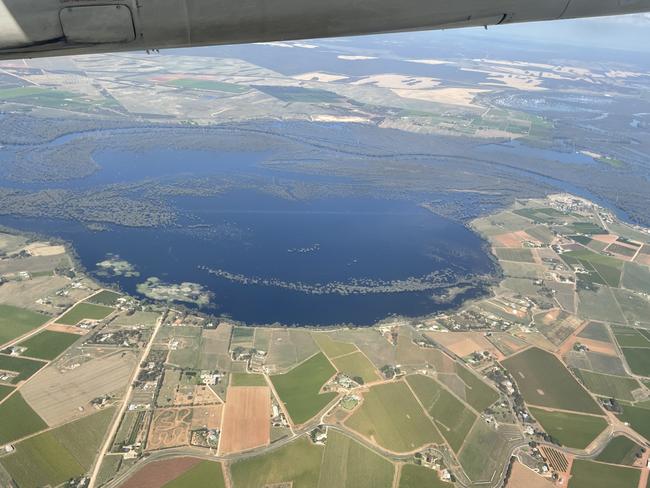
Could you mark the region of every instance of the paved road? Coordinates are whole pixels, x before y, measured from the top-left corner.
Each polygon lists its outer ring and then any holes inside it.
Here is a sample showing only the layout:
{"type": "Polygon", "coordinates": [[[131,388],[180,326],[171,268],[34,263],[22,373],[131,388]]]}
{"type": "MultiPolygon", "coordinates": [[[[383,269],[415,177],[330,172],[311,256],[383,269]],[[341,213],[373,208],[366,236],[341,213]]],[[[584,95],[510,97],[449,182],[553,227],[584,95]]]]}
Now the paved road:
{"type": "Polygon", "coordinates": [[[127,408],[134,389],[135,383],[141,371],[142,362],[146,360],[159,330],[168,314],[166,312],[161,315],[141,356],[134,371],[127,391],[123,398],[122,404],[118,412],[114,417],[113,423],[109,431],[106,436],[105,441],[96,459],[89,483],[87,488],[94,488],[100,469],[106,453],[110,450],[113,439],[116,434],[123,416],[127,408]]]}

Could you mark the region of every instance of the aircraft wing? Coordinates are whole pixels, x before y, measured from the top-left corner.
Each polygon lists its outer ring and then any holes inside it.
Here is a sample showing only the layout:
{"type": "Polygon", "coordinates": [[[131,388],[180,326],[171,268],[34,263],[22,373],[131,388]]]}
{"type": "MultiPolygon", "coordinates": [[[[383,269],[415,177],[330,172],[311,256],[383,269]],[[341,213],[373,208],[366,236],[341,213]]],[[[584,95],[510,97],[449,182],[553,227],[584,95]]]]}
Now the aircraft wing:
{"type": "Polygon", "coordinates": [[[0,59],[24,58],[42,56],[256,42],[368,34],[373,33],[452,28],[632,13],[650,11],[650,0],[114,0],[0,0],[0,59]]]}

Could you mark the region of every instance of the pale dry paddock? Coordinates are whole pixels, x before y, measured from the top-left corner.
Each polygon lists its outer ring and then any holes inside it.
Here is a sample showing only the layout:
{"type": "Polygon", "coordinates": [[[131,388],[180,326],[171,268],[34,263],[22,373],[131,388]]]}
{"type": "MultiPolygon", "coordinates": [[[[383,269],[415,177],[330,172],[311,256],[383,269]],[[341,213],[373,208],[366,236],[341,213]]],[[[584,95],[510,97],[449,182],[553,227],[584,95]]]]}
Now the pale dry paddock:
{"type": "Polygon", "coordinates": [[[56,425],[95,411],[89,404],[91,400],[106,394],[117,393],[122,393],[127,386],[128,381],[136,361],[132,352],[127,352],[123,358],[121,351],[117,353],[88,361],[71,370],[61,373],[55,364],[50,365],[24,385],[20,390],[25,399],[36,412],[50,425],[56,425]]]}
{"type": "Polygon", "coordinates": [[[243,451],[267,445],[270,443],[270,426],[271,396],[269,387],[264,386],[260,387],[230,387],[228,390],[222,425],[222,430],[219,448],[219,455],[243,451]]]}

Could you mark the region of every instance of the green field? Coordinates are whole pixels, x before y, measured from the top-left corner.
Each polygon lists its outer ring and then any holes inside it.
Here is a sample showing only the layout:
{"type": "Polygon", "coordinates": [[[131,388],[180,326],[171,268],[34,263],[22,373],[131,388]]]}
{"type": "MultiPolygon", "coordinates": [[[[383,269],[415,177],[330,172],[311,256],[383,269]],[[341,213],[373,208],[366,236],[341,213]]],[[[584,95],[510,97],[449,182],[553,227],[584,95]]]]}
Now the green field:
{"type": "Polygon", "coordinates": [[[88,303],[80,303],[74,307],[57,320],[57,323],[68,325],[75,325],[84,319],[91,320],[101,320],[108,316],[113,310],[112,308],[101,305],[97,305],[88,303]]]}
{"type": "Polygon", "coordinates": [[[402,467],[398,488],[454,488],[453,484],[441,481],[436,471],[425,467],[411,464],[407,464],[402,467]]]}
{"type": "Polygon", "coordinates": [[[625,359],[633,373],[641,376],[650,377],[650,349],[644,348],[622,348],[625,359]]]}
{"type": "Polygon", "coordinates": [[[393,383],[388,383],[375,386],[365,393],[363,403],[349,418],[346,422],[346,426],[358,432],[368,438],[373,438],[381,447],[398,452],[410,452],[424,445],[442,443],[442,438],[431,421],[425,414],[405,382],[401,381],[393,383]]]}
{"type": "Polygon", "coordinates": [[[555,356],[541,349],[533,347],[502,361],[503,366],[508,370],[515,380],[525,400],[528,404],[573,411],[598,414],[602,412],[596,403],[555,356]]]}
{"type": "Polygon", "coordinates": [[[322,352],[313,356],[286,373],[271,376],[271,380],[279,397],[284,404],[291,418],[295,424],[303,424],[318,413],[331,401],[336,397],[336,393],[319,393],[322,386],[337,372],[322,352]]]}
{"type": "Polygon", "coordinates": [[[469,433],[477,417],[471,410],[434,380],[423,375],[410,375],[406,379],[420,401],[434,420],[440,432],[457,454],[469,433]]]}
{"type": "Polygon", "coordinates": [[[521,209],[513,210],[513,213],[529,219],[533,221],[548,224],[564,222],[567,218],[566,215],[552,208],[525,208],[521,209]]]}
{"type": "Polygon", "coordinates": [[[6,470],[21,488],[36,488],[44,486],[57,486],[72,478],[78,477],[84,474],[84,470],[70,452],[62,448],[51,432],[46,432],[26,440],[16,445],[16,452],[8,456],[1,458],[0,462],[6,470]]]}
{"type": "Polygon", "coordinates": [[[624,271],[622,283],[623,287],[628,289],[650,294],[650,268],[634,263],[627,262],[624,266],[624,271]]]}
{"type": "Polygon", "coordinates": [[[582,318],[592,320],[598,320],[616,323],[624,323],[625,320],[620,307],[609,287],[602,286],[595,290],[590,290],[578,289],[578,315],[582,318]]]}
{"type": "Polygon", "coordinates": [[[587,447],[607,426],[607,421],[602,417],[562,412],[555,412],[534,408],[530,408],[530,412],[533,416],[542,426],[546,432],[562,445],[570,448],[583,449],[587,447]]]}
{"type": "Polygon", "coordinates": [[[0,404],[0,435],[0,446],[47,428],[47,424],[33,410],[23,398],[19,391],[17,392],[0,404]]]}
{"type": "Polygon", "coordinates": [[[613,289],[612,291],[616,299],[620,305],[625,318],[629,324],[645,324],[646,328],[650,323],[650,301],[641,294],[637,292],[630,291],[623,289],[613,289]]]}
{"type": "Polygon", "coordinates": [[[30,359],[0,354],[0,370],[11,371],[19,373],[11,382],[13,385],[30,377],[43,367],[44,367],[46,363],[40,361],[30,360],[30,359]]]}
{"type": "Polygon", "coordinates": [[[511,445],[502,434],[495,430],[494,426],[487,424],[480,420],[475,423],[458,457],[461,464],[468,477],[477,485],[481,482],[492,480],[501,471],[509,453],[511,445]]]}
{"type": "Polygon", "coordinates": [[[108,290],[103,290],[95,295],[88,299],[88,302],[91,302],[95,304],[103,305],[111,307],[116,305],[118,299],[123,296],[119,293],[108,290]]]}
{"type": "Polygon", "coordinates": [[[650,410],[638,407],[625,405],[623,408],[623,412],[620,416],[621,420],[629,423],[632,428],[647,439],[650,440],[650,410]]]}
{"type": "Polygon", "coordinates": [[[35,436],[16,444],[16,451],[11,455],[1,458],[0,462],[18,484],[19,488],[35,488],[48,485],[57,486],[72,478],[81,476],[87,472],[94,460],[113,413],[113,409],[107,409],[90,416],[35,436]]]}
{"type": "Polygon", "coordinates": [[[80,335],[46,330],[18,344],[20,346],[28,348],[22,355],[29,357],[46,360],[51,360],[57,357],[74,343],[80,339],[80,335]]]}
{"type": "Polygon", "coordinates": [[[237,93],[235,94],[243,93],[249,90],[249,87],[235,84],[210,80],[194,79],[188,78],[190,79],[177,79],[166,83],[166,84],[182,88],[187,88],[211,91],[219,91],[227,93],[237,93]]]}
{"type": "Polygon", "coordinates": [[[624,436],[618,436],[609,442],[606,447],[596,459],[598,461],[613,464],[632,465],[636,458],[636,454],[641,452],[641,447],[629,438],[624,436]]]}
{"type": "Polygon", "coordinates": [[[355,352],[354,353],[333,359],[332,362],[338,371],[356,380],[358,378],[362,380],[361,383],[368,383],[379,380],[381,379],[377,371],[374,366],[362,352],[355,352]]]}
{"type": "Polygon", "coordinates": [[[163,488],[189,488],[193,487],[208,488],[225,488],[225,484],[221,462],[205,461],[201,461],[177,478],[163,485],[163,488]]]}
{"type": "Polygon", "coordinates": [[[44,324],[49,318],[44,315],[24,309],[6,305],[0,305],[0,345],[4,344],[15,339],[44,324]]]}
{"type": "Polygon", "coordinates": [[[80,464],[85,469],[90,468],[105,434],[114,413],[114,408],[110,407],[70,423],[65,424],[51,431],[54,436],[64,449],[68,450],[80,464]]]}
{"type": "Polygon", "coordinates": [[[395,467],[389,460],[377,454],[345,435],[330,429],[328,435],[319,481],[319,488],[363,488],[388,487],[392,486],[395,467]]]}
{"type": "Polygon", "coordinates": [[[585,249],[585,250],[572,251],[562,254],[561,257],[567,264],[572,265],[580,264],[589,271],[594,271],[603,280],[604,284],[615,287],[619,286],[621,280],[621,276],[623,268],[623,261],[607,256],[590,251],[585,249]]]}
{"type": "Polygon", "coordinates": [[[634,378],[617,376],[602,374],[584,370],[578,370],[576,373],[582,380],[589,391],[598,395],[613,398],[631,401],[635,399],[631,393],[642,386],[634,378]]]}
{"type": "Polygon", "coordinates": [[[267,386],[267,383],[263,375],[259,374],[237,373],[232,373],[229,385],[234,387],[241,386],[267,386]]]}
{"type": "Polygon", "coordinates": [[[233,350],[237,347],[251,348],[253,345],[255,330],[254,328],[246,327],[234,327],[232,331],[232,336],[231,340],[230,349],[233,350]]]}
{"type": "Polygon", "coordinates": [[[498,258],[501,260],[530,263],[535,263],[531,249],[522,248],[524,249],[499,248],[495,248],[495,252],[498,258]]]}
{"type": "Polygon", "coordinates": [[[320,89],[299,87],[300,86],[265,86],[257,85],[252,87],[284,102],[294,103],[298,102],[305,103],[334,103],[343,101],[343,98],[336,93],[320,89]]]}
{"type": "Polygon", "coordinates": [[[332,358],[358,351],[355,345],[350,343],[337,341],[333,340],[330,336],[324,333],[313,333],[312,336],[315,341],[323,352],[330,358],[332,358]]]}
{"type": "Polygon", "coordinates": [[[591,222],[576,222],[570,225],[570,231],[573,232],[592,235],[605,235],[609,233],[606,230],[599,226],[591,222]]]}
{"type": "Polygon", "coordinates": [[[115,477],[123,462],[122,454],[108,455],[104,457],[97,478],[97,485],[102,486],[115,477]]]}
{"type": "Polygon", "coordinates": [[[628,327],[618,326],[612,326],[612,330],[619,345],[623,348],[627,347],[650,348],[650,341],[640,330],[628,327]]]}
{"type": "Polygon", "coordinates": [[[202,345],[202,338],[203,330],[201,327],[190,326],[186,327],[171,327],[160,330],[170,331],[170,335],[174,340],[178,342],[178,346],[169,353],[168,362],[181,368],[194,369],[198,369],[201,354],[197,354],[197,351],[201,349],[202,345]]]}
{"type": "Polygon", "coordinates": [[[590,461],[575,459],[572,466],[568,487],[569,488],[637,488],[640,478],[641,470],[633,468],[609,465],[590,461]]]}
{"type": "Polygon", "coordinates": [[[297,440],[259,456],[235,462],[231,467],[231,474],[234,486],[238,488],[259,488],[267,485],[292,482],[292,488],[318,488],[319,479],[324,448],[313,444],[305,435],[297,440]]]}
{"type": "Polygon", "coordinates": [[[0,385],[0,402],[6,398],[15,388],[10,386],[2,385],[0,385]]]}
{"type": "Polygon", "coordinates": [[[595,340],[603,342],[612,343],[611,337],[606,325],[602,323],[596,322],[590,322],[578,335],[578,337],[595,340]]]}
{"type": "Polygon", "coordinates": [[[481,412],[498,400],[499,396],[498,392],[491,387],[466,368],[458,363],[456,363],[456,372],[461,379],[465,384],[465,399],[469,405],[479,412],[481,412]]]}

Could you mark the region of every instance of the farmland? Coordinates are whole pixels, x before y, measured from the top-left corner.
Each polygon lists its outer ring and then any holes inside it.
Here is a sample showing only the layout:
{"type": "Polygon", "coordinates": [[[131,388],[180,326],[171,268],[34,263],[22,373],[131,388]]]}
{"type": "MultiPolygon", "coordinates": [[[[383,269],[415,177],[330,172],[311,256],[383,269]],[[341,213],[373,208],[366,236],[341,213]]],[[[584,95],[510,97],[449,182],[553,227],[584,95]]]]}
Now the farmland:
{"type": "Polygon", "coordinates": [[[19,346],[28,348],[23,354],[29,357],[46,360],[52,360],[67,349],[79,339],[79,335],[46,330],[20,343],[19,346]]]}
{"type": "Polygon", "coordinates": [[[341,356],[355,352],[357,349],[354,344],[333,340],[328,334],[322,333],[313,333],[312,336],[323,352],[330,358],[341,356]]]}
{"type": "Polygon", "coordinates": [[[136,471],[122,486],[122,488],[159,488],[163,485],[176,479],[194,467],[201,463],[200,459],[193,457],[177,457],[175,458],[151,463],[136,471]]]}
{"type": "Polygon", "coordinates": [[[342,356],[332,359],[332,362],[339,372],[345,374],[351,378],[359,378],[363,381],[359,383],[368,383],[379,380],[380,376],[373,365],[363,353],[359,352],[355,352],[350,354],[342,356]]]}
{"type": "Polygon", "coordinates": [[[0,404],[0,417],[2,421],[0,424],[0,444],[5,444],[16,440],[44,429],[48,426],[45,423],[24,400],[20,392],[17,392],[0,404]]]}
{"type": "Polygon", "coordinates": [[[37,376],[20,388],[25,398],[48,424],[54,425],[80,417],[79,406],[87,406],[92,399],[106,394],[121,394],[127,385],[129,376],[136,362],[136,358],[132,352],[112,352],[85,362],[70,371],[61,372],[53,366],[49,366],[37,376]]]}
{"type": "Polygon", "coordinates": [[[218,91],[228,93],[239,94],[248,91],[249,87],[231,83],[222,82],[214,80],[183,78],[170,81],[166,84],[176,87],[210,91],[218,91]]]}
{"type": "Polygon", "coordinates": [[[309,420],[319,412],[332,400],[336,397],[336,393],[320,393],[322,386],[335,374],[336,370],[322,353],[318,353],[286,373],[270,376],[274,387],[292,419],[295,424],[301,424],[309,420]]]}
{"type": "Polygon", "coordinates": [[[266,380],[263,375],[259,374],[237,373],[231,373],[230,386],[238,387],[251,386],[267,386],[266,380]]]}
{"type": "Polygon", "coordinates": [[[602,413],[595,402],[555,356],[538,348],[531,348],[507,359],[502,362],[503,366],[508,370],[517,383],[524,398],[528,404],[587,413],[602,413]],[[545,374],[539,374],[542,370],[545,374]]]}
{"type": "Polygon", "coordinates": [[[19,373],[11,381],[12,385],[28,379],[43,367],[46,366],[44,362],[0,354],[0,370],[9,371],[19,373]]]}
{"type": "Polygon", "coordinates": [[[209,461],[201,461],[177,478],[164,484],[162,488],[181,488],[194,487],[217,488],[225,488],[225,483],[221,463],[209,461]]]}
{"type": "Polygon", "coordinates": [[[0,385],[0,402],[6,398],[14,389],[13,387],[4,385],[0,385]]]}
{"type": "Polygon", "coordinates": [[[440,432],[455,452],[459,451],[473,425],[476,420],[477,416],[460,401],[445,389],[440,386],[435,380],[419,375],[407,376],[407,382],[435,422],[440,432]]]}
{"type": "Polygon", "coordinates": [[[373,439],[382,447],[397,452],[410,452],[424,445],[440,443],[442,439],[436,428],[426,415],[406,384],[401,381],[396,383],[392,383],[375,386],[365,393],[362,405],[358,408],[346,422],[346,426],[369,438],[373,439]],[[400,402],[395,402],[394,398],[399,398],[400,402]]]}
{"type": "Polygon", "coordinates": [[[19,337],[44,324],[49,318],[42,314],[8,305],[4,305],[0,304],[0,346],[19,337]]]}
{"type": "Polygon", "coordinates": [[[89,303],[80,303],[75,306],[58,319],[57,322],[66,325],[75,325],[83,320],[100,320],[105,318],[113,312],[112,308],[101,305],[97,305],[89,303]]]}
{"type": "Polygon", "coordinates": [[[572,467],[568,488],[609,488],[613,487],[622,488],[637,488],[640,476],[640,470],[632,468],[617,466],[582,460],[575,460],[572,467]]]}
{"type": "Polygon", "coordinates": [[[650,348],[650,341],[640,330],[628,327],[612,326],[612,330],[619,345],[623,348],[627,347],[634,348],[650,348]]]}
{"type": "Polygon", "coordinates": [[[270,431],[269,414],[271,407],[270,389],[266,386],[246,386],[234,387],[230,386],[228,390],[222,425],[222,431],[219,446],[220,453],[230,453],[248,450],[270,444],[270,431]]]}
{"type": "Polygon", "coordinates": [[[35,488],[47,485],[56,486],[71,478],[83,475],[90,467],[113,412],[111,408],[78,421],[43,433],[18,443],[15,452],[0,461],[4,467],[18,483],[21,488],[35,488]]]}
{"type": "Polygon", "coordinates": [[[633,373],[641,376],[650,377],[650,350],[642,347],[643,348],[622,348],[625,359],[633,373]]]}
{"type": "Polygon", "coordinates": [[[122,295],[116,292],[108,290],[103,290],[88,299],[90,303],[112,307],[116,305],[118,300],[122,295]]]}
{"type": "Polygon", "coordinates": [[[402,467],[398,488],[419,488],[423,487],[432,488],[453,488],[453,484],[441,481],[436,471],[425,467],[411,464],[407,464],[402,467]]]}
{"type": "Polygon", "coordinates": [[[496,248],[495,251],[498,258],[505,261],[510,261],[530,263],[535,263],[531,250],[527,249],[496,248]]]}
{"type": "Polygon", "coordinates": [[[498,473],[503,468],[503,460],[509,450],[509,444],[506,438],[492,426],[487,424],[479,419],[473,426],[458,457],[459,460],[467,476],[475,483],[482,481],[494,480],[498,473]],[[489,445],[489,449],[484,447],[489,445]]]}
{"type": "Polygon", "coordinates": [[[458,363],[456,363],[455,368],[458,375],[465,385],[465,399],[469,405],[479,412],[481,412],[494,403],[499,397],[498,393],[466,368],[458,363]]]}
{"type": "Polygon", "coordinates": [[[650,410],[644,408],[626,405],[623,408],[623,412],[620,416],[621,420],[629,423],[632,428],[647,439],[650,439],[650,410]]]}
{"type": "Polygon", "coordinates": [[[582,379],[587,389],[598,395],[630,401],[634,399],[632,392],[642,387],[634,378],[602,374],[583,370],[577,372],[578,377],[582,379]]]}
{"type": "Polygon", "coordinates": [[[546,432],[561,444],[567,447],[579,449],[584,449],[606,428],[607,424],[606,420],[602,417],[562,412],[555,412],[531,407],[530,411],[533,416],[542,426],[546,432]]]}
{"type": "Polygon", "coordinates": [[[231,345],[229,349],[233,350],[238,347],[252,347],[254,340],[255,329],[251,328],[243,327],[234,327],[232,331],[231,345]]]}
{"type": "Polygon", "coordinates": [[[346,488],[362,488],[391,487],[395,467],[391,462],[343,434],[336,431],[330,430],[329,432],[322,465],[318,487],[323,488],[337,487],[346,488]]]}
{"type": "Polygon", "coordinates": [[[305,435],[286,445],[259,456],[235,462],[231,467],[231,474],[234,485],[238,488],[258,488],[269,485],[283,483],[292,483],[293,488],[317,488],[319,479],[324,448],[313,444],[305,435]]]}
{"type": "Polygon", "coordinates": [[[80,464],[69,451],[63,449],[51,432],[47,432],[19,443],[16,447],[16,452],[2,459],[1,463],[22,488],[36,488],[49,485],[56,486],[70,479],[82,475],[84,471],[80,464]]]}
{"type": "Polygon", "coordinates": [[[573,265],[580,264],[589,271],[593,271],[597,278],[594,282],[599,282],[614,287],[618,287],[620,283],[623,266],[623,262],[616,259],[586,250],[572,251],[562,255],[562,259],[568,264],[573,265]]]}
{"type": "Polygon", "coordinates": [[[623,436],[618,436],[610,441],[606,447],[596,459],[598,461],[611,464],[632,465],[635,459],[637,454],[641,454],[641,447],[627,437],[623,436]]]}

